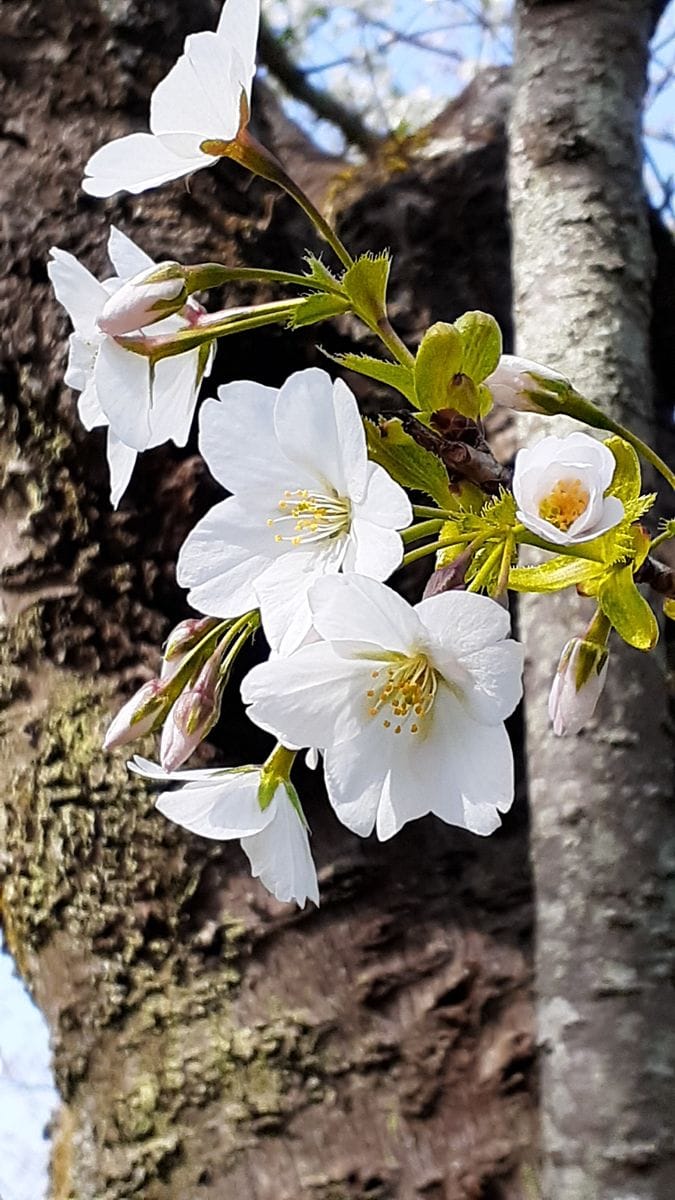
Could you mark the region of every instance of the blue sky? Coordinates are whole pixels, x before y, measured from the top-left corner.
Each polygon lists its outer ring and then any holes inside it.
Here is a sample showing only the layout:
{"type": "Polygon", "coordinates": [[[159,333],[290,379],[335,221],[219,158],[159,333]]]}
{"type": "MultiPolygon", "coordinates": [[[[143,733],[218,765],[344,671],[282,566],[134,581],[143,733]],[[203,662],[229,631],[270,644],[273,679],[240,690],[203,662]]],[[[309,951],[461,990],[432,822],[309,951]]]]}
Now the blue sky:
{"type": "MultiPolygon", "coordinates": [[[[49,1072],[48,1040],[45,1026],[13,971],[9,955],[0,952],[0,1200],[40,1200],[46,1193],[48,1145],[42,1134],[56,1099],[49,1072]]],[[[675,128],[675,90],[669,81],[675,56],[675,3],[670,4],[654,41],[656,52],[652,66],[652,99],[646,115],[646,128],[661,136],[647,139],[647,179],[654,202],[660,206],[664,190],[655,175],[666,181],[675,174],[675,142],[668,142],[675,128]]],[[[445,54],[417,50],[408,43],[393,44],[387,53],[389,75],[386,86],[404,97],[409,91],[419,95],[421,114],[455,95],[467,80],[461,66],[445,54]]],[[[375,53],[388,36],[383,29],[366,28],[346,19],[341,5],[331,5],[327,22],[318,23],[302,47],[301,62],[320,68],[335,62],[332,68],[313,71],[312,77],[319,86],[330,87],[332,82],[344,79],[346,69],[343,62],[357,48],[361,56],[375,53]]],[[[490,38],[471,22],[442,35],[443,46],[459,53],[461,59],[508,62],[510,50],[509,34],[502,30],[498,39],[490,38]]],[[[440,36],[427,32],[441,25],[440,5],[419,0],[391,0],[388,19],[409,38],[440,36]]],[[[384,80],[363,70],[350,73],[359,78],[359,96],[374,95],[384,80]]],[[[312,123],[314,133],[328,149],[338,149],[340,144],[334,129],[312,123]]],[[[289,0],[265,0],[270,12],[278,13],[289,0]]],[[[373,120],[379,124],[384,120],[381,104],[372,105],[373,120]]],[[[467,7],[480,10],[480,0],[465,0],[467,7]]],[[[305,121],[309,118],[296,104],[292,110],[305,121]]],[[[369,12],[378,12],[377,0],[371,0],[369,12]]]]}

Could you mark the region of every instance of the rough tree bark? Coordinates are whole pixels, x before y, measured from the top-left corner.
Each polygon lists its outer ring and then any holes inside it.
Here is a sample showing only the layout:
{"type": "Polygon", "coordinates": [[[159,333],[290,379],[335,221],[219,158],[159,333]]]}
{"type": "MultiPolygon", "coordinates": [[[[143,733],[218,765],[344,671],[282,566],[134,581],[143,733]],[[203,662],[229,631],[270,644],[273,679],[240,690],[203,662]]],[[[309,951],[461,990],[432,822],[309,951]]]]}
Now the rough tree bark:
{"type": "MultiPolygon", "coordinates": [[[[527,755],[536,895],[539,1035],[544,1049],[540,1065],[546,1200],[669,1200],[675,1193],[675,1162],[672,1127],[675,1081],[672,908],[675,838],[672,803],[672,744],[668,729],[663,665],[659,659],[614,646],[606,693],[593,726],[581,738],[554,741],[547,726],[546,697],[559,651],[572,630],[581,631],[593,608],[590,603],[563,598],[522,600],[521,631],[527,646],[527,755]]],[[[518,5],[514,109],[512,117],[511,199],[517,344],[520,352],[565,371],[580,389],[619,417],[653,435],[649,327],[653,264],[641,175],[640,118],[654,5],[646,0],[590,0],[547,3],[523,0],[518,5]]]]}
{"type": "MultiPolygon", "coordinates": [[[[337,825],[319,794],[308,803],[321,879],[322,909],[300,913],[274,903],[250,879],[238,848],[193,839],[153,812],[152,796],[126,773],[123,755],[104,757],[99,744],[107,712],[154,667],[167,626],[184,614],[171,565],[183,536],[216,495],[195,457],[164,450],[146,456],[120,513],[110,513],[101,440],[83,433],[62,380],[66,323],[47,285],[45,262],[53,242],[79,253],[93,269],[102,269],[107,221],[111,217],[155,255],[226,259],[294,267],[308,236],[287,206],[237,172],[201,172],[190,185],[95,205],[79,191],[82,162],[103,139],[143,125],[149,91],[178,52],[185,32],[213,21],[216,5],[159,1],[4,0],[0,48],[0,143],[3,234],[0,453],[0,645],[3,790],[0,831],[3,930],[19,969],[49,1022],[61,1103],[53,1155],[51,1200],[227,1200],[244,1195],[259,1200],[523,1200],[518,1171],[531,1139],[529,966],[530,896],[521,804],[501,836],[482,843],[427,821],[386,847],[357,841],[337,825]]],[[[403,245],[403,274],[420,281],[415,318],[450,316],[478,302],[508,321],[507,240],[503,206],[503,147],[482,163],[497,175],[493,190],[476,151],[472,171],[431,164],[421,183],[400,177],[392,194],[381,188],[374,227],[366,202],[351,215],[354,242],[403,245]],[[446,280],[429,278],[442,257],[455,267],[446,280]]],[[[213,382],[253,375],[271,384],[318,358],[308,341],[271,332],[224,347],[213,382]]],[[[261,748],[230,713],[220,735],[220,753],[259,757],[261,748]]],[[[327,329],[322,344],[338,347],[327,329]]]]}

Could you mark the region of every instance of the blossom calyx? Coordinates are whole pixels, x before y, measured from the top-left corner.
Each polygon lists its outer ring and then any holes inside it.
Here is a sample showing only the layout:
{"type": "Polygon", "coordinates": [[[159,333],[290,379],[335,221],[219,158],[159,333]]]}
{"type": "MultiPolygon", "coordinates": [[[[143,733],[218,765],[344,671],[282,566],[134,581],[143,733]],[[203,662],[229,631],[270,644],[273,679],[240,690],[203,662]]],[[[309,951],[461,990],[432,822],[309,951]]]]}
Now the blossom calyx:
{"type": "Polygon", "coordinates": [[[110,724],[106,732],[103,744],[105,750],[114,749],[143,736],[159,726],[171,704],[171,700],[167,693],[165,682],[158,679],[152,679],[141,687],[120,710],[110,724]]]}
{"type": "Polygon", "coordinates": [[[564,647],[549,696],[548,711],[556,736],[568,736],[578,734],[592,717],[605,684],[608,665],[608,651],[606,646],[590,640],[574,637],[564,647]]]}
{"type": "Polygon", "coordinates": [[[185,270],[179,263],[169,262],[156,267],[151,267],[140,272],[127,281],[107,299],[97,320],[98,327],[105,335],[118,336],[133,332],[181,311],[186,303],[189,293],[185,270]]]}

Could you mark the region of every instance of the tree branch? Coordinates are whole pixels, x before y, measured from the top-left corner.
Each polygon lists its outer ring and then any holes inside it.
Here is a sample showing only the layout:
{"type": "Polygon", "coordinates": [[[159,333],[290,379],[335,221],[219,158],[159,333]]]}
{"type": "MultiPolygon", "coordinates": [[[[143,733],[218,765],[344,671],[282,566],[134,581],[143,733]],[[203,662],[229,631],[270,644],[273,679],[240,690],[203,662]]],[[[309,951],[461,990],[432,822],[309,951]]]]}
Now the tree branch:
{"type": "Polygon", "coordinates": [[[381,143],[381,139],[367,129],[358,113],[345,105],[333,96],[310,83],[305,73],[292,59],[281,40],[263,18],[261,22],[259,45],[259,58],[292,97],[309,106],[320,119],[327,120],[340,129],[349,143],[360,148],[367,154],[372,155],[381,143]]]}

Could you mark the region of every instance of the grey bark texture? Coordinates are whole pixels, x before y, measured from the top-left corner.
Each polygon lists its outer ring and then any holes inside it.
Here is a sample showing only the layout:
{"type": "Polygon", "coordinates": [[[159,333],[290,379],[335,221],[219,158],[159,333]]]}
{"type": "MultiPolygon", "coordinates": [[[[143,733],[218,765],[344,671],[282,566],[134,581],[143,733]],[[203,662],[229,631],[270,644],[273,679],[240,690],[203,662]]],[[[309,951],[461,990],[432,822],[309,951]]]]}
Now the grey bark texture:
{"type": "MultiPolygon", "coordinates": [[[[593,725],[577,739],[553,739],[548,724],[545,701],[560,649],[571,633],[580,632],[593,612],[592,603],[563,596],[522,599],[520,632],[527,646],[526,741],[536,896],[537,978],[545,1200],[670,1200],[675,1193],[673,1122],[675,1075],[673,899],[675,832],[672,799],[672,749],[662,660],[614,644],[606,692],[593,725]]],[[[654,436],[649,331],[653,262],[641,176],[640,116],[654,6],[646,0],[592,0],[540,3],[523,0],[518,5],[510,178],[517,351],[566,372],[582,392],[643,433],[654,436]]],[[[524,435],[566,431],[563,424],[523,420],[524,435]]]]}

